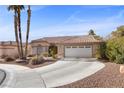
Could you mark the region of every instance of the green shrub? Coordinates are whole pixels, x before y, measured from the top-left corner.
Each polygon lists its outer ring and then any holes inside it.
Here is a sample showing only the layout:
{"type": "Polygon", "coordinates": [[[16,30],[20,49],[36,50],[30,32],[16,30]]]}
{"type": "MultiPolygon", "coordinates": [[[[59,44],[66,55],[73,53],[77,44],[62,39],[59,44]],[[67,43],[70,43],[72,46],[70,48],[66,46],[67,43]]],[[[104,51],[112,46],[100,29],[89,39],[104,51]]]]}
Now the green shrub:
{"type": "Polygon", "coordinates": [[[121,38],[117,37],[119,38],[114,38],[107,41],[107,43],[106,56],[110,59],[108,60],[112,61],[116,63],[123,64],[124,62],[124,37],[119,37],[121,38]]]}
{"type": "Polygon", "coordinates": [[[98,48],[97,51],[95,55],[95,56],[97,59],[101,59],[100,50],[98,48]]]}
{"type": "Polygon", "coordinates": [[[39,55],[38,58],[38,62],[41,63],[45,60],[44,59],[42,55],[39,55]]]}
{"type": "Polygon", "coordinates": [[[124,55],[117,55],[116,58],[115,62],[119,64],[123,64],[124,62],[124,55]]]}
{"type": "Polygon", "coordinates": [[[41,55],[37,56],[35,56],[31,58],[31,64],[34,65],[40,64],[44,62],[43,56],[41,55]]]}
{"type": "Polygon", "coordinates": [[[48,55],[48,52],[44,52],[41,54],[45,57],[48,57],[49,53],[48,55]]]}
{"type": "Polygon", "coordinates": [[[106,48],[107,46],[106,51],[106,55],[110,61],[121,64],[124,64],[124,26],[123,25],[119,27],[118,26],[116,30],[111,33],[111,37],[107,42],[106,48]]]}
{"type": "Polygon", "coordinates": [[[96,54],[96,58],[101,59],[107,59],[106,52],[106,43],[104,41],[103,44],[102,42],[97,50],[96,54]]]}
{"type": "Polygon", "coordinates": [[[50,57],[53,56],[51,57],[55,58],[55,56],[57,53],[57,46],[53,45],[52,44],[49,48],[48,52],[50,57]]]}

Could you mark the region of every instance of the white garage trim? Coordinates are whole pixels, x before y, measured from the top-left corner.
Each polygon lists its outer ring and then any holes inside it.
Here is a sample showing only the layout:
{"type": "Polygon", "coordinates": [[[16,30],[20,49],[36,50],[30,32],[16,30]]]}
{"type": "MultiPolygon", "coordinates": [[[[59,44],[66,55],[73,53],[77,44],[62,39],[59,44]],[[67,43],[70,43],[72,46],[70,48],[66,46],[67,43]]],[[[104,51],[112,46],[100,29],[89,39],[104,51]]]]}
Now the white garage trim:
{"type": "Polygon", "coordinates": [[[88,58],[86,57],[92,57],[92,45],[86,45],[82,46],[65,46],[65,57],[74,57],[79,58],[84,57],[88,58]]]}

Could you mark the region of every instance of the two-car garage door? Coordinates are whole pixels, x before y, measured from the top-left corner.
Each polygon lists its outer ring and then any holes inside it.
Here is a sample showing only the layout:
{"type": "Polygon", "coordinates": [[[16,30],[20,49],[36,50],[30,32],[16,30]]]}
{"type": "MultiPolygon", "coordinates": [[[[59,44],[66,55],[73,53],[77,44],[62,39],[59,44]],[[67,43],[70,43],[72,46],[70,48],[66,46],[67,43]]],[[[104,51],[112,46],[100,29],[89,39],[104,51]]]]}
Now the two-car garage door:
{"type": "Polygon", "coordinates": [[[92,46],[91,45],[87,45],[85,46],[65,46],[65,57],[74,57],[78,58],[85,57],[92,57],[92,46]]]}

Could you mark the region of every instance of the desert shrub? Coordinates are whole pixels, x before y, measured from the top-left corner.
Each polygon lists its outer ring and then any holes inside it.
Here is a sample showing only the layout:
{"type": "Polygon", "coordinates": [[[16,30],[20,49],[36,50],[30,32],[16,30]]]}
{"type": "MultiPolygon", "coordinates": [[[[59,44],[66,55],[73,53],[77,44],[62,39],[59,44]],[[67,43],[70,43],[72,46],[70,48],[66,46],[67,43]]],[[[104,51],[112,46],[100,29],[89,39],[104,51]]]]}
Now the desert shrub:
{"type": "Polygon", "coordinates": [[[48,52],[44,52],[41,54],[45,57],[48,57],[49,53],[48,55],[48,52]]]}
{"type": "Polygon", "coordinates": [[[2,55],[1,58],[3,58],[3,59],[9,55],[2,55]]]}
{"type": "Polygon", "coordinates": [[[12,57],[9,56],[5,57],[5,61],[10,62],[8,61],[12,61],[16,60],[12,57]]]}
{"type": "Polygon", "coordinates": [[[107,41],[107,44],[106,55],[109,59],[109,60],[114,62],[117,63],[121,64],[124,63],[124,46],[123,48],[124,44],[124,37],[119,37],[121,38],[117,37],[119,38],[114,38],[107,41]]]}
{"type": "Polygon", "coordinates": [[[28,56],[28,57],[32,57],[36,56],[31,54],[29,55],[28,56]]]}
{"type": "Polygon", "coordinates": [[[124,55],[117,55],[116,58],[115,62],[119,64],[123,64],[124,62],[124,55]]]}
{"type": "Polygon", "coordinates": [[[57,53],[57,47],[55,45],[51,45],[49,48],[48,52],[50,57],[56,58],[55,57],[55,56],[57,53]]]}
{"type": "Polygon", "coordinates": [[[97,49],[95,56],[97,59],[101,59],[100,50],[101,49],[97,49]]]}
{"type": "Polygon", "coordinates": [[[45,60],[44,59],[42,55],[39,55],[38,58],[38,62],[41,63],[45,60]]]}
{"type": "Polygon", "coordinates": [[[51,54],[52,58],[56,59],[56,55],[54,51],[51,51],[51,54]]]}
{"type": "Polygon", "coordinates": [[[106,43],[104,42],[102,43],[101,43],[97,50],[96,54],[96,58],[101,59],[108,59],[106,55],[106,43]]]}
{"type": "Polygon", "coordinates": [[[44,62],[43,56],[41,55],[37,56],[35,56],[31,58],[31,64],[36,65],[44,62]]]}
{"type": "Polygon", "coordinates": [[[37,60],[37,56],[35,56],[31,58],[31,64],[36,64],[37,60]]]}

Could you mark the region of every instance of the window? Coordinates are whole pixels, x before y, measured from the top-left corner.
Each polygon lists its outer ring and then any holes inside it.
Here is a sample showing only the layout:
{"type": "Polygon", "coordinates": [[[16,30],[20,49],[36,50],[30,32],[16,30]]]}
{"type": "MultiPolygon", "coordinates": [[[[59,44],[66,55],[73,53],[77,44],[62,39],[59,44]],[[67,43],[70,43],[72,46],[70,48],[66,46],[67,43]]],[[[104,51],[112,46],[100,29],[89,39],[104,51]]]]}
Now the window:
{"type": "Polygon", "coordinates": [[[92,46],[89,45],[85,46],[85,48],[92,48],[90,47],[92,46]]]}
{"type": "Polygon", "coordinates": [[[84,48],[84,46],[79,46],[79,48],[84,48]]]}
{"type": "Polygon", "coordinates": [[[77,46],[72,46],[72,48],[77,48],[77,46]]]}
{"type": "Polygon", "coordinates": [[[67,46],[66,48],[71,48],[71,46],[67,46]]]}

